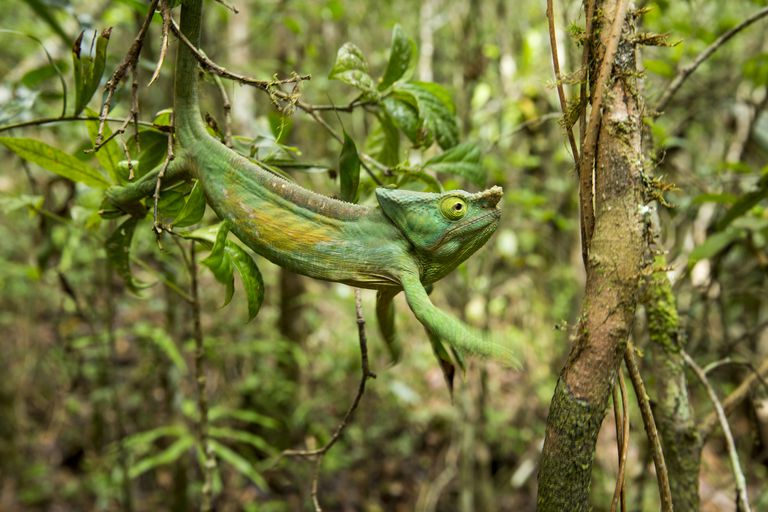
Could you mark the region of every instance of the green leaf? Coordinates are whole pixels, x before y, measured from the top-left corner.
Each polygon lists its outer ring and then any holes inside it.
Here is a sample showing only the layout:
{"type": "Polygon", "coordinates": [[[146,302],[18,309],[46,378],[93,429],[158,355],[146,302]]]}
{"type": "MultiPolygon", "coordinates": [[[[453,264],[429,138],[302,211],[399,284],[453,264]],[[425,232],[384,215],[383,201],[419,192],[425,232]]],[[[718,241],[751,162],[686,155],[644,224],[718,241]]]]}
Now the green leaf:
{"type": "Polygon", "coordinates": [[[135,217],[130,217],[115,230],[106,241],[105,247],[108,259],[110,263],[115,270],[123,279],[131,291],[138,292],[140,288],[147,287],[142,283],[137,283],[133,278],[130,268],[130,248],[135,229],[139,219],[135,217]]]}
{"type": "Polygon", "coordinates": [[[486,179],[486,175],[485,170],[481,164],[481,152],[479,147],[473,143],[463,143],[453,147],[442,153],[428,160],[423,167],[434,171],[450,173],[464,177],[477,186],[484,186],[486,179]]]}
{"type": "Polygon", "coordinates": [[[56,18],[55,13],[56,10],[50,2],[44,2],[41,0],[24,0],[27,5],[60,37],[65,46],[68,45],[71,40],[71,36],[66,33],[66,32],[56,18]]]}
{"type": "Polygon", "coordinates": [[[724,229],[736,219],[742,216],[748,212],[762,200],[768,198],[768,175],[764,175],[759,181],[757,185],[757,190],[749,192],[740,197],[726,213],[722,219],[716,224],[716,229],[720,230],[724,229]]]}
{"type": "MultiPolygon", "coordinates": [[[[96,151],[95,155],[100,164],[108,173],[113,184],[123,185],[128,182],[128,167],[119,163],[124,160],[124,155],[115,139],[110,139],[113,131],[105,124],[103,131],[103,136],[104,140],[109,140],[96,151]]],[[[91,142],[95,144],[96,137],[98,132],[99,121],[96,120],[86,121],[86,124],[91,142]]],[[[88,114],[97,117],[97,113],[88,111],[88,114]]]]}
{"type": "Polygon", "coordinates": [[[416,45],[414,41],[406,37],[400,25],[397,23],[393,29],[389,60],[385,72],[379,85],[379,90],[384,90],[403,77],[412,65],[416,51],[416,45]]]}
{"type": "Polygon", "coordinates": [[[371,132],[366,142],[367,152],[372,155],[380,162],[391,167],[399,164],[399,148],[400,138],[398,130],[391,118],[386,111],[381,111],[377,116],[379,122],[371,132]]]}
{"type": "Polygon", "coordinates": [[[202,218],[205,212],[206,204],[202,186],[199,181],[195,181],[191,191],[185,202],[183,207],[172,223],[174,227],[186,227],[198,223],[202,218]]]}
{"type": "Polygon", "coordinates": [[[388,96],[381,101],[385,111],[393,122],[395,126],[401,130],[416,147],[422,145],[421,139],[420,122],[416,106],[409,103],[403,99],[391,96],[388,96]]]}
{"type": "Polygon", "coordinates": [[[429,135],[424,139],[429,142],[433,136],[441,148],[447,149],[458,144],[458,126],[455,116],[455,108],[447,90],[438,84],[423,82],[396,83],[395,90],[397,95],[417,107],[421,127],[429,135]],[[411,99],[406,99],[409,95],[411,99]]]}
{"type": "Polygon", "coordinates": [[[377,98],[378,92],[375,86],[374,81],[368,73],[368,64],[361,50],[354,43],[347,42],[338,50],[336,60],[329,76],[330,79],[335,79],[353,86],[362,92],[368,97],[377,98]]]}
{"type": "Polygon", "coordinates": [[[146,339],[155,344],[166,357],[172,362],[175,367],[183,373],[186,373],[187,369],[186,363],[181,353],[173,340],[164,329],[145,323],[137,323],[132,331],[138,336],[146,339]]]}
{"type": "Polygon", "coordinates": [[[190,448],[195,444],[194,438],[188,434],[178,439],[166,449],[154,455],[142,459],[129,467],[128,473],[130,478],[133,479],[150,470],[160,466],[172,463],[180,457],[190,448]]]}
{"type": "Polygon", "coordinates": [[[360,175],[360,161],[354,141],[349,136],[344,130],[344,140],[342,149],[339,158],[340,190],[342,200],[354,203],[358,201],[358,190],[360,175]]]}
{"type": "Polygon", "coordinates": [[[249,410],[241,409],[231,409],[224,406],[215,406],[209,410],[209,420],[213,422],[223,418],[233,418],[242,422],[251,423],[268,428],[277,428],[279,425],[277,421],[267,416],[249,410]]]}
{"type": "Polygon", "coordinates": [[[74,115],[79,115],[86,106],[98,88],[104,71],[106,60],[106,52],[112,28],[107,28],[99,34],[94,33],[89,46],[84,48],[82,44],[85,31],[80,33],[72,48],[75,89],[75,108],[74,115]]]}
{"type": "Polygon", "coordinates": [[[220,443],[213,440],[209,440],[209,445],[213,452],[239,472],[248,478],[258,487],[262,489],[267,489],[267,483],[251,463],[246,459],[220,443]]]}
{"type": "Polygon", "coordinates": [[[166,425],[131,435],[124,439],[125,446],[133,451],[139,451],[143,448],[145,449],[157,440],[163,437],[177,437],[182,436],[188,431],[181,425],[166,425]]]}
{"type": "Polygon", "coordinates": [[[141,148],[138,158],[138,164],[134,170],[137,178],[142,176],[162,163],[165,159],[167,155],[168,135],[153,129],[146,129],[139,132],[139,143],[141,148]]]}
{"type": "Polygon", "coordinates": [[[740,231],[735,229],[729,229],[714,234],[709,237],[700,245],[694,248],[689,255],[689,259],[688,264],[689,268],[693,266],[699,261],[713,257],[724,249],[740,236],[740,231]]]}
{"type": "Polygon", "coordinates": [[[264,297],[264,286],[262,276],[256,264],[250,255],[241,247],[236,243],[232,241],[227,241],[226,246],[226,254],[231,261],[230,266],[233,264],[237,269],[243,283],[243,287],[247,297],[248,307],[249,321],[256,317],[262,304],[264,297]]]}
{"type": "Polygon", "coordinates": [[[4,137],[0,137],[0,142],[23,159],[36,164],[49,171],[76,182],[80,182],[91,187],[105,189],[110,185],[97,170],[71,155],[35,139],[4,137]]]}
{"type": "Polygon", "coordinates": [[[227,305],[231,300],[234,293],[234,269],[230,258],[226,251],[227,244],[226,243],[229,230],[229,226],[227,222],[222,222],[216,237],[216,240],[210,253],[201,263],[209,268],[217,280],[226,286],[225,300],[223,305],[227,305]]]}
{"type": "Polygon", "coordinates": [[[209,432],[211,436],[221,439],[228,439],[248,444],[259,450],[268,454],[273,454],[277,451],[266,440],[261,437],[246,431],[224,427],[211,426],[209,432]]]}
{"type": "Polygon", "coordinates": [[[13,196],[4,195],[0,196],[0,211],[6,214],[22,208],[28,208],[30,211],[30,215],[36,214],[43,206],[45,199],[43,196],[22,194],[13,196]]]}

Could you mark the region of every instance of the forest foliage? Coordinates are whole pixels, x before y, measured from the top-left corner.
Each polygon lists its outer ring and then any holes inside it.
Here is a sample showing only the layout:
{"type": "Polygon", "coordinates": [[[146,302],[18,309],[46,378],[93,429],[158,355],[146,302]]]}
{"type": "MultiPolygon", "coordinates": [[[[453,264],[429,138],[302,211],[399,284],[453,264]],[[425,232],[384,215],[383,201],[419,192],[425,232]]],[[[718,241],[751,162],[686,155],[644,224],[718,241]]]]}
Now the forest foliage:
{"type": "MultiPolygon", "coordinates": [[[[0,17],[0,240],[0,363],[6,370],[0,388],[0,510],[191,510],[212,499],[217,510],[311,510],[318,501],[327,510],[535,510],[538,468],[554,389],[579,330],[586,277],[581,246],[578,174],[565,128],[575,124],[580,87],[590,79],[581,61],[587,31],[582,2],[555,2],[552,18],[562,74],[554,80],[546,2],[457,0],[346,2],[342,0],[204,3],[202,107],[210,133],[260,166],[326,195],[371,205],[376,186],[432,191],[504,186],[502,223],[488,246],[435,286],[432,298],[441,308],[504,341],[521,357],[522,369],[513,370],[485,360],[468,359],[450,391],[424,332],[397,299],[397,321],[405,347],[397,365],[375,329],[375,294],[362,292],[368,359],[361,375],[355,293],[350,287],[297,277],[254,254],[220,226],[197,183],[168,184],[127,213],[109,201],[116,188],[168,165],[172,150],[174,56],[179,43],[169,19],[178,19],[179,2],[8,0],[0,17]],[[319,458],[283,451],[319,449],[332,439],[335,444],[319,458]],[[351,420],[342,421],[360,387],[366,388],[351,420]],[[209,452],[200,445],[200,430],[207,431],[209,452]],[[570,101],[561,106],[557,84],[570,101]]],[[[648,223],[647,255],[630,337],[662,439],[670,470],[693,474],[703,510],[736,510],[736,481],[755,511],[768,507],[768,42],[763,2],[743,0],[658,1],[630,6],[638,63],[636,95],[643,99],[642,176],[648,204],[638,205],[648,223]],[[734,442],[730,447],[710,398],[713,392],[723,400],[734,442]],[[752,16],[754,21],[720,44],[718,40],[752,16]],[[670,416],[683,400],[690,417],[670,416]],[[676,431],[696,441],[675,444],[676,431]],[[668,462],[696,460],[694,469],[668,462]]],[[[661,503],[640,407],[630,389],[625,494],[629,510],[658,510],[661,503]]],[[[616,452],[622,422],[608,409],[597,440],[588,499],[596,510],[609,510],[619,471],[616,452]]],[[[672,474],[673,499],[682,494],[672,474]]]]}

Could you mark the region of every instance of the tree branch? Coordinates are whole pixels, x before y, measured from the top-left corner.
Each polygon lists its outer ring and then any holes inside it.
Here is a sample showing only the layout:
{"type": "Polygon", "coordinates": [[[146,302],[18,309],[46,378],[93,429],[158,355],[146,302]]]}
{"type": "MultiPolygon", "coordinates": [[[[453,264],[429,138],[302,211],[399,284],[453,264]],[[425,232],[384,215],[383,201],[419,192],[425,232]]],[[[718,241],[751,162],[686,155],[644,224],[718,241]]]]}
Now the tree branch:
{"type": "Polygon", "coordinates": [[[654,118],[661,114],[667,106],[669,102],[683,84],[706,59],[738,33],[762,18],[768,15],[768,7],[764,7],[734,27],[724,33],[700,53],[693,62],[681,68],[675,77],[669,84],[663,93],[653,111],[654,118]]]}

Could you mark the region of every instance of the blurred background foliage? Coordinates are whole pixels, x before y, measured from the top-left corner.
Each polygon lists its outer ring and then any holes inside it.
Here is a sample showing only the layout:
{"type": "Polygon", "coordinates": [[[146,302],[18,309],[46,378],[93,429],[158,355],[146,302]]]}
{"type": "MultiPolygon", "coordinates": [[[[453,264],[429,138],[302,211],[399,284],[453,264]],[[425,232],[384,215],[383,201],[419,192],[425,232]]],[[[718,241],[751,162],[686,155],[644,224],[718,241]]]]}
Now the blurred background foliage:
{"type": "MultiPolygon", "coordinates": [[[[444,85],[454,98],[461,140],[478,145],[486,183],[505,187],[502,224],[485,249],[436,286],[433,300],[463,319],[510,341],[524,363],[520,372],[473,360],[451,399],[423,332],[399,298],[397,320],[407,346],[402,361],[393,367],[375,329],[372,292],[363,293],[374,379],[343,439],[326,455],[319,478],[320,500],[328,510],[531,510],[535,508],[536,472],[550,398],[569,347],[569,328],[577,321],[584,277],[580,251],[575,170],[563,135],[553,82],[544,1],[396,0],[374,2],[277,0],[236,2],[239,15],[215,2],[206,3],[204,50],[211,59],[236,72],[267,79],[296,72],[313,76],[299,87],[303,102],[344,106],[357,97],[354,87],[328,78],[340,46],[349,41],[361,48],[374,78],[385,73],[394,24],[418,46],[412,77],[444,85]]],[[[0,179],[0,368],[0,510],[191,510],[198,504],[202,479],[195,449],[197,405],[193,370],[192,311],[182,296],[189,280],[178,245],[166,238],[159,249],[149,222],[138,224],[131,251],[134,278],[148,286],[132,293],[108,263],[104,243],[118,224],[99,216],[103,191],[64,179],[3,149],[0,179]]],[[[725,359],[757,365],[768,356],[768,166],[768,31],[759,23],[737,36],[707,60],[655,120],[650,113],[669,81],[719,35],[765,4],[747,0],[642,1],[641,33],[668,33],[672,47],[642,47],[643,85],[648,110],[647,155],[654,176],[677,186],[659,207],[660,249],[666,253],[688,351],[701,364],[725,359]]],[[[224,290],[209,272],[200,272],[208,397],[218,465],[214,482],[217,510],[310,510],[313,463],[292,457],[275,462],[273,455],[286,448],[321,446],[335,429],[358,388],[359,358],[352,289],[293,276],[256,257],[265,279],[266,298],[257,319],[247,323],[248,306],[239,281],[233,302],[223,308],[224,290]]],[[[148,9],[141,1],[5,0],[0,20],[0,136],[39,139],[98,169],[104,162],[82,151],[92,146],[93,123],[62,122],[8,129],[8,125],[59,116],[66,97],[69,116],[76,101],[71,45],[85,29],[84,49],[93,31],[112,27],[102,85],[122,59],[148,9]]],[[[264,92],[224,81],[233,109],[233,130],[241,150],[256,146],[259,157],[278,155],[293,178],[308,187],[333,196],[339,190],[335,169],[341,145],[305,114],[279,112],[264,92]]],[[[755,509],[768,506],[768,389],[759,386],[731,417],[755,509]]],[[[141,120],[151,122],[172,104],[172,50],[157,82],[146,88],[159,56],[162,22],[156,14],[137,67],[141,120]]],[[[641,422],[634,407],[628,483],[630,510],[658,510],[658,499],[641,422]]],[[[704,448],[701,477],[702,507],[707,511],[733,508],[731,476],[722,441],[716,435],[704,448]]],[[[609,413],[598,442],[592,494],[596,511],[608,509],[616,466],[614,427],[609,413]]],[[[580,56],[581,2],[556,2],[562,67],[573,71],[580,56]]],[[[361,151],[375,150],[378,125],[370,111],[322,115],[339,133],[343,127],[361,151]]],[[[130,127],[123,138],[142,170],[159,164],[165,152],[165,134],[147,129],[137,148],[130,127]]],[[[750,371],[741,363],[717,367],[709,376],[722,396],[733,390],[750,371]]],[[[415,167],[437,154],[435,147],[412,149],[403,144],[396,162],[415,167]]],[[[215,82],[207,80],[203,106],[221,126],[224,116],[215,82]]],[[[459,175],[427,172],[447,188],[479,189],[459,175]]],[[[117,90],[112,116],[120,118],[130,111],[130,85],[117,90]]],[[[702,417],[712,409],[702,388],[692,384],[693,409],[702,417]]],[[[643,314],[638,313],[637,344],[644,348],[643,314]]],[[[363,172],[361,202],[375,185],[363,172]]],[[[163,205],[167,212],[179,211],[179,193],[163,205]]],[[[643,374],[653,390],[653,368],[646,359],[643,374]]],[[[88,106],[100,109],[101,87],[88,106]]],[[[208,210],[202,224],[216,221],[208,210]]]]}

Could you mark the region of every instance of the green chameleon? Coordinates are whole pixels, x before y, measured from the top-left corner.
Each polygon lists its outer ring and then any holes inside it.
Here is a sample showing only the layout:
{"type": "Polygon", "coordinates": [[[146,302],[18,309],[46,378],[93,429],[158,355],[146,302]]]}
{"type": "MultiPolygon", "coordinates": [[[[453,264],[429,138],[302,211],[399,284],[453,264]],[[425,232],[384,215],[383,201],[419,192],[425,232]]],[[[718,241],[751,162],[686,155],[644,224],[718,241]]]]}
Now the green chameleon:
{"type": "MultiPolygon", "coordinates": [[[[376,189],[377,207],[351,204],[314,193],[267,171],[227,147],[209,135],[202,121],[198,104],[197,63],[191,51],[180,43],[175,86],[175,116],[176,156],[163,183],[192,176],[202,184],[208,203],[239,239],[256,252],[276,264],[309,277],[377,290],[377,317],[381,332],[395,361],[400,351],[395,331],[393,298],[402,290],[412,311],[425,328],[450,385],[453,373],[449,357],[441,342],[447,342],[458,364],[463,367],[461,352],[493,357],[507,363],[514,361],[510,351],[502,345],[489,341],[479,333],[432,305],[425,287],[445,276],[484,244],[497,228],[501,212],[497,206],[503,194],[499,186],[474,194],[459,190],[438,194],[380,188],[376,189]]],[[[157,178],[154,172],[130,185],[108,191],[113,203],[123,206],[149,195],[157,178]]],[[[194,45],[199,42],[200,2],[187,2],[182,13],[181,30],[194,45]]]]}

